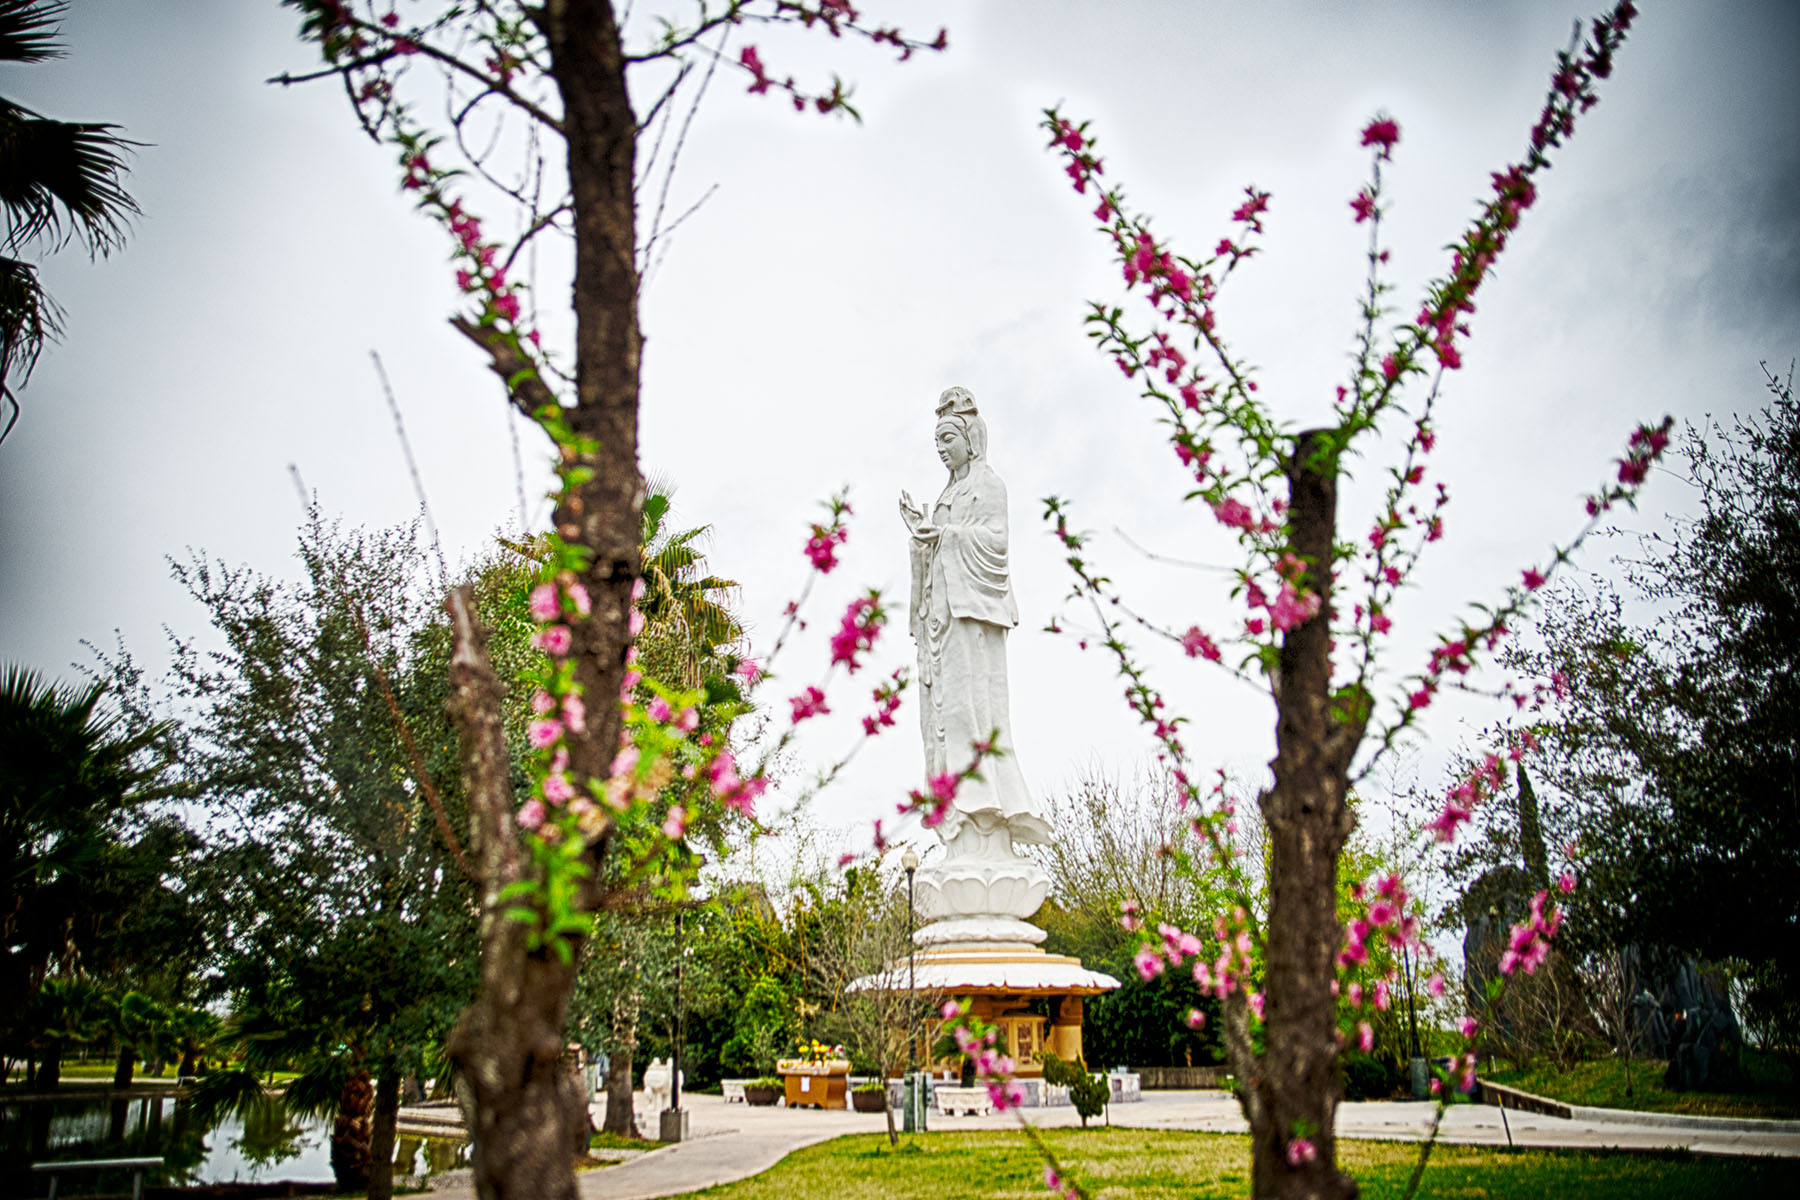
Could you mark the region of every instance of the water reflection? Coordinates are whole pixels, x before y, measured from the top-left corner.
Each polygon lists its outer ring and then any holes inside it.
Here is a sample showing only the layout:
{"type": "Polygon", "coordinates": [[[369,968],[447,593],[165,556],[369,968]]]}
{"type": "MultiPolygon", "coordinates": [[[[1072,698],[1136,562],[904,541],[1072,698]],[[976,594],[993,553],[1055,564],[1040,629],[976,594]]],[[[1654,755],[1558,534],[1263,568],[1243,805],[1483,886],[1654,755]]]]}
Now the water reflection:
{"type": "MultiPolygon", "coordinates": [[[[0,1197],[26,1197],[42,1189],[42,1178],[33,1180],[29,1164],[50,1159],[162,1156],[167,1164],[161,1180],[146,1176],[146,1182],[185,1184],[290,1182],[332,1184],[329,1148],[330,1118],[296,1117],[277,1103],[260,1104],[244,1117],[229,1113],[208,1127],[192,1120],[188,1105],[170,1095],[114,1100],[80,1098],[0,1104],[0,1197]]],[[[395,1149],[396,1174],[425,1176],[469,1165],[469,1145],[458,1139],[399,1136],[395,1149]]],[[[128,1174],[83,1176],[82,1191],[126,1191],[131,1184],[128,1174]]]]}

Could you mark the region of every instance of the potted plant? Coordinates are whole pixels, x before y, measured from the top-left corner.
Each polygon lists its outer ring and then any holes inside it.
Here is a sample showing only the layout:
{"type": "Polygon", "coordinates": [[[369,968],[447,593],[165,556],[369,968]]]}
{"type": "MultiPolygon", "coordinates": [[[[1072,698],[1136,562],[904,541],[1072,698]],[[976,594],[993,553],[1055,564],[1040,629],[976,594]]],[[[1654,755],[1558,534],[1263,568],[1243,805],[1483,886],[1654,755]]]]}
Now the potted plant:
{"type": "Polygon", "coordinates": [[[856,1112],[873,1113],[884,1111],[887,1100],[886,1096],[887,1086],[884,1080],[878,1078],[865,1081],[856,1085],[852,1090],[851,1097],[852,1105],[856,1112]]]}
{"type": "Polygon", "coordinates": [[[745,1082],[743,1091],[746,1104],[754,1106],[773,1106],[783,1095],[783,1079],[773,1076],[763,1076],[745,1082]]]}

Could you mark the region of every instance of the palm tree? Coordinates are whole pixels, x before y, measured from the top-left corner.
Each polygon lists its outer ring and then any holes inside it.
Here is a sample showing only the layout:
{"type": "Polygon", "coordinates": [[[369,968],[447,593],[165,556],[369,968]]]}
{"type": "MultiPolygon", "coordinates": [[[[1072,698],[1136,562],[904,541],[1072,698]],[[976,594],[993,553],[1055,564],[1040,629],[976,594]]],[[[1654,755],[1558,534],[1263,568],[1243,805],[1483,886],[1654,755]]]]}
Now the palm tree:
{"type": "Polygon", "coordinates": [[[738,585],[732,581],[703,573],[705,556],[702,547],[711,526],[671,532],[665,525],[672,504],[668,490],[653,483],[643,509],[643,577],[647,588],[638,606],[646,618],[646,631],[639,639],[640,654],[652,668],[650,674],[668,684],[693,688],[717,668],[718,654],[743,638],[743,627],[728,607],[738,585]]]}
{"type": "MultiPolygon", "coordinates": [[[[133,144],[117,135],[115,125],[54,121],[0,96],[0,209],[4,209],[6,230],[0,242],[0,411],[11,410],[0,429],[2,442],[21,411],[9,381],[16,374],[21,384],[28,378],[44,341],[60,333],[59,311],[42,287],[35,265],[16,256],[36,242],[58,250],[74,237],[93,255],[104,255],[123,243],[128,217],[140,211],[120,183],[125,170],[123,152],[133,144]]],[[[62,55],[52,33],[66,6],[51,0],[0,0],[0,62],[35,63],[62,55]]]]}
{"type": "Polygon", "coordinates": [[[165,723],[128,728],[124,716],[99,710],[104,684],[66,689],[14,664],[0,670],[0,1032],[18,1023],[53,962],[74,965],[71,956],[98,936],[105,914],[94,911],[117,846],[123,842],[125,816],[137,806],[172,792],[159,782],[165,759],[160,749],[171,727],[165,723]]]}

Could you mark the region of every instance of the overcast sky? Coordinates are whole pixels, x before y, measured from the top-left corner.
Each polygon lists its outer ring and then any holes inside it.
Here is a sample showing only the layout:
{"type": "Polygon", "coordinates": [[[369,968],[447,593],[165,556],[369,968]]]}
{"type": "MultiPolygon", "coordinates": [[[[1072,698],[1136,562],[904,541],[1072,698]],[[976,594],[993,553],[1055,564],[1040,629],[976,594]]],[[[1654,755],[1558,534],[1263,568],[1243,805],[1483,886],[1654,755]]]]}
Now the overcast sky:
{"type": "MultiPolygon", "coordinates": [[[[880,6],[919,34],[949,26],[950,51],[907,62],[816,36],[755,36],[775,73],[853,79],[864,124],[800,116],[726,78],[707,95],[673,188],[674,209],[718,189],[677,234],[644,296],[643,465],[675,481],[679,522],[713,526],[713,566],[740,583],[747,622],[765,640],[805,575],[800,549],[820,499],[849,483],[858,518],[812,632],[781,667],[780,694],[809,683],[826,661],[823,627],[858,588],[884,586],[898,609],[870,675],[912,660],[903,611],[907,554],[895,496],[935,497],[943,475],[931,447],[934,398],[951,383],[972,389],[990,426],[992,462],[1010,489],[1020,626],[1011,639],[1015,734],[1026,778],[1051,793],[1091,762],[1127,767],[1148,751],[1106,663],[1043,631],[1070,583],[1040,517],[1042,496],[1068,497],[1100,563],[1157,620],[1219,628],[1239,618],[1216,571],[1156,563],[1135,548],[1220,567],[1235,559],[1208,516],[1181,508],[1182,478],[1146,403],[1082,336],[1085,302],[1119,296],[1118,270],[1035,125],[1047,103],[1094,122],[1110,177],[1191,256],[1208,252],[1247,183],[1273,193],[1264,252],[1238,272],[1219,307],[1223,330],[1261,370],[1262,395],[1297,426],[1322,415],[1347,370],[1364,239],[1347,206],[1368,170],[1357,131],[1379,111],[1403,130],[1388,178],[1396,306],[1410,313],[1496,170],[1521,156],[1559,48],[1585,7],[1567,0],[1342,4],[1034,2],[880,6]]],[[[95,265],[68,251],[43,268],[68,324],[24,392],[25,415],[0,450],[0,658],[68,675],[85,638],[163,663],[166,629],[193,636],[206,617],[169,578],[166,558],[195,551],[290,576],[300,511],[290,464],[329,512],[370,526],[406,521],[417,508],[369,355],[384,357],[448,552],[466,559],[520,519],[508,419],[494,380],[445,320],[457,306],[444,236],[399,194],[391,153],[366,141],[333,85],[281,89],[263,81],[314,64],[292,13],[269,0],[77,0],[65,23],[66,60],[5,71],[0,93],[59,118],[113,121],[139,143],[129,185],[144,211],[125,250],[95,265]]],[[[1601,481],[1635,421],[1738,411],[1761,404],[1759,359],[1785,365],[1800,349],[1800,10],[1790,3],[1647,3],[1596,108],[1563,151],[1481,303],[1463,371],[1448,380],[1434,470],[1451,488],[1447,535],[1396,610],[1398,664],[1411,667],[1467,601],[1490,600],[1580,523],[1580,495],[1601,481]]],[[[1272,754],[1272,708],[1256,690],[1157,652],[1160,681],[1191,718],[1200,763],[1254,773],[1272,754]]],[[[887,812],[920,770],[910,710],[901,730],[856,763],[820,816],[844,824],[887,812]]],[[[1490,709],[1435,708],[1415,758],[1429,773],[1490,709]]],[[[521,431],[528,497],[548,486],[542,439],[521,431]]],[[[841,724],[806,739],[800,760],[822,762],[851,736],[841,724]]],[[[1683,485],[1660,474],[1646,497],[1652,513],[1685,506],[1683,485]]],[[[1341,506],[1351,536],[1369,524],[1369,496],[1353,487],[1341,506]]]]}

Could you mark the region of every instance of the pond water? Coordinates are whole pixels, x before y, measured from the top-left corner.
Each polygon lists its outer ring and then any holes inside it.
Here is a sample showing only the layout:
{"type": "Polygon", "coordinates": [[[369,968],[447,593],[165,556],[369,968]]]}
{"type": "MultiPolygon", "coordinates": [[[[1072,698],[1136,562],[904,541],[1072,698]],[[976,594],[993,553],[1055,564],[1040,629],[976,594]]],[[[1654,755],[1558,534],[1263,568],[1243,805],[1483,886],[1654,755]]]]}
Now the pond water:
{"type": "MultiPolygon", "coordinates": [[[[277,1104],[263,1105],[245,1117],[230,1113],[209,1125],[192,1121],[185,1105],[168,1096],[121,1100],[74,1099],[0,1104],[0,1197],[26,1196],[43,1193],[43,1176],[32,1177],[30,1163],[55,1159],[162,1156],[167,1164],[159,1179],[147,1172],[146,1182],[181,1184],[295,1182],[332,1184],[329,1153],[330,1118],[293,1117],[277,1104]]],[[[399,1137],[396,1147],[396,1170],[401,1173],[430,1174],[467,1165],[467,1144],[460,1141],[399,1137]]],[[[75,1190],[129,1189],[129,1176],[84,1175],[75,1190]]]]}

